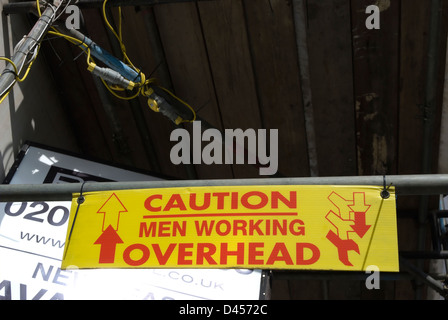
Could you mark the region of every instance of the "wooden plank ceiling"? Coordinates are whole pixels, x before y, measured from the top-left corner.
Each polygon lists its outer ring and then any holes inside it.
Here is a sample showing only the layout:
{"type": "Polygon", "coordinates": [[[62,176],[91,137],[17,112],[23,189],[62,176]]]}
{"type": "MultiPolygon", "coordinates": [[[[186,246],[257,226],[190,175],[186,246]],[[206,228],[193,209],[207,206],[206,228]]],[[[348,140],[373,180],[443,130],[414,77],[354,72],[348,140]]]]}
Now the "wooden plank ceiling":
{"type": "MultiPolygon", "coordinates": [[[[412,0],[303,0],[303,8],[294,7],[305,18],[302,42],[297,43],[292,0],[212,0],[123,8],[123,38],[131,61],[148,75],[158,78],[161,84],[174,90],[177,95],[194,106],[200,116],[219,129],[251,128],[279,129],[279,171],[283,176],[298,177],[316,174],[321,176],[413,174],[422,172],[423,143],[433,144],[431,158],[436,161],[443,82],[447,30],[446,19],[442,19],[438,57],[437,101],[429,115],[425,106],[425,90],[427,69],[430,16],[430,1],[412,0]],[[379,30],[367,30],[365,7],[376,3],[381,9],[379,30]],[[423,124],[428,115],[436,120],[434,133],[429,142],[424,142],[423,124]],[[308,64],[302,62],[297,48],[307,48],[308,64]],[[312,132],[306,130],[310,112],[314,115],[312,132]]],[[[83,153],[93,157],[182,179],[246,178],[258,176],[258,170],[248,165],[183,166],[171,164],[169,154],[174,142],[170,142],[170,134],[175,127],[169,120],[149,109],[145,100],[121,101],[109,95],[102,99],[86,66],[84,58],[77,58],[80,51],[59,38],[46,41],[43,49],[83,153]]],[[[106,29],[99,9],[83,9],[83,15],[88,35],[106,49],[119,55],[116,42],[106,29]]],[[[308,283],[313,290],[302,291],[303,282],[275,282],[273,298],[322,298],[321,283],[308,283]]],[[[415,248],[414,221],[404,218],[399,226],[400,246],[407,249],[415,248]]],[[[410,284],[396,284],[392,291],[382,291],[382,297],[408,297],[410,284]]],[[[405,212],[416,210],[418,199],[399,200],[399,209],[405,212]]],[[[359,283],[348,287],[351,297],[371,296],[359,283]]],[[[331,297],[340,297],[341,282],[327,288],[331,297]]],[[[444,0],[441,14],[446,18],[448,2],[444,0]]],[[[109,13],[117,20],[116,8],[109,13]]],[[[435,161],[431,173],[436,171],[435,161]]]]}

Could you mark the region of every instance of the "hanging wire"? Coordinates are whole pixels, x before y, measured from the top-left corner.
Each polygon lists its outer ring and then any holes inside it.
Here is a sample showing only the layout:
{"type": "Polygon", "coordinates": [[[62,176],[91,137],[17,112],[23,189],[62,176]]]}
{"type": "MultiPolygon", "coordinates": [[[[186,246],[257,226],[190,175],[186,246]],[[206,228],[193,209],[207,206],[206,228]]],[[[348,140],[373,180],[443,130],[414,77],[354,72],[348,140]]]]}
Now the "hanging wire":
{"type": "MultiPolygon", "coordinates": [[[[113,28],[106,14],[106,8],[108,0],[104,0],[102,8],[102,12],[103,18],[107,27],[113,34],[118,41],[123,57],[123,62],[137,74],[136,79],[128,79],[133,85],[126,89],[135,90],[134,94],[127,96],[120,95],[118,92],[123,92],[125,88],[108,83],[103,77],[100,77],[103,84],[113,96],[119,99],[126,100],[130,100],[142,96],[148,98],[148,105],[155,111],[159,111],[158,107],[153,108],[157,103],[151,96],[155,93],[151,86],[156,86],[161,89],[171,101],[187,108],[192,114],[192,119],[186,120],[179,116],[172,120],[177,124],[184,122],[191,122],[196,120],[196,112],[188,103],[178,97],[169,90],[156,84],[155,78],[147,78],[143,72],[133,64],[127,53],[123,38],[123,23],[121,6],[118,7],[118,32],[113,28]],[[134,85],[134,81],[140,77],[140,81],[134,85]]],[[[20,67],[16,66],[11,59],[4,57],[0,57],[0,59],[5,61],[11,64],[14,70],[7,70],[7,72],[12,72],[15,76],[15,81],[21,82],[26,79],[32,66],[38,55],[40,47],[40,42],[36,41],[35,46],[29,50],[33,53],[29,61],[23,63],[20,67]],[[28,65],[27,69],[22,77],[19,75],[24,65],[28,65]]],[[[60,32],[51,25],[51,29],[48,34],[63,38],[68,41],[78,46],[87,56],[86,60],[89,71],[93,72],[97,66],[91,55],[91,48],[84,42],[76,38],[60,32]]],[[[45,1],[46,6],[53,10],[53,16],[47,23],[49,24],[61,17],[65,10],[72,2],[72,0],[65,1],[61,1],[57,7],[45,1]],[[58,11],[65,4],[64,10],[58,11]]],[[[36,0],[36,5],[38,16],[42,18],[42,13],[40,8],[41,0],[36,0]]],[[[0,103],[4,100],[9,93],[13,84],[1,95],[0,103]]]]}
{"type": "MultiPolygon", "coordinates": [[[[32,53],[31,58],[27,61],[24,60],[20,66],[18,66],[10,59],[6,57],[0,57],[0,61],[1,60],[5,61],[11,65],[14,70],[6,69],[2,74],[10,72],[14,74],[14,80],[8,86],[0,95],[0,103],[2,103],[9,94],[12,88],[16,82],[23,82],[27,78],[32,67],[38,55],[40,48],[40,41],[46,32],[46,28],[43,28],[42,32],[36,39],[32,39],[35,43],[29,47],[27,52],[21,52],[27,56],[32,53]],[[20,76],[21,71],[26,64],[28,66],[23,75],[24,76],[20,76]]],[[[57,8],[51,4],[47,4],[53,11],[53,15],[47,20],[41,20],[49,25],[54,21],[54,17],[62,4],[62,1],[57,8]]],[[[14,48],[14,52],[18,52],[18,49],[25,40],[31,38],[28,36],[24,36],[14,48]]],[[[40,8],[40,4],[39,0],[36,0],[36,4],[38,13],[40,19],[42,15],[40,8]]]]}

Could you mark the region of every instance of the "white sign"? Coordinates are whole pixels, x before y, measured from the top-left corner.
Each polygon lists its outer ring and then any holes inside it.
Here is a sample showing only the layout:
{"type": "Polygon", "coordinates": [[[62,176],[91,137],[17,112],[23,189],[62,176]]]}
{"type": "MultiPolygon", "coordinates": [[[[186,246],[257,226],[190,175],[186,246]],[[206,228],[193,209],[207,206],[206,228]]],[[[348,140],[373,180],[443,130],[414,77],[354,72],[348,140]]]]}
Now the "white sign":
{"type": "MultiPolygon", "coordinates": [[[[9,300],[116,299],[145,299],[149,300],[182,299],[194,300],[198,299],[259,300],[262,275],[261,270],[243,270],[145,269],[77,270],[75,266],[67,270],[60,269],[65,242],[71,201],[31,201],[27,202],[0,202],[0,300],[9,300]]],[[[7,178],[7,183],[16,184],[66,183],[89,181],[138,181],[159,180],[163,178],[122,169],[39,147],[31,145],[22,151],[21,158],[14,167],[14,171],[7,178]]]]}

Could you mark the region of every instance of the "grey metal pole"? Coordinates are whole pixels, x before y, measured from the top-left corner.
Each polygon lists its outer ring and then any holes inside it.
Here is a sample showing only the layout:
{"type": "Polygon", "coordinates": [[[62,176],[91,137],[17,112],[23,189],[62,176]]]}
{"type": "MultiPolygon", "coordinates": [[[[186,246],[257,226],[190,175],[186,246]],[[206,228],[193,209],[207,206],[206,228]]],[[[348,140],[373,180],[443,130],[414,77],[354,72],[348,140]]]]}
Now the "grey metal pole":
{"type": "Polygon", "coordinates": [[[36,10],[37,6],[36,5],[36,1],[26,1],[28,2],[10,3],[6,3],[3,5],[3,9],[2,13],[6,15],[12,14],[27,13],[36,10]]]}
{"type": "MultiPolygon", "coordinates": [[[[436,89],[438,81],[439,65],[439,41],[441,33],[440,27],[441,15],[441,0],[431,0],[430,7],[431,7],[429,29],[429,36],[427,58],[428,63],[427,68],[425,92],[425,100],[423,114],[423,142],[422,173],[429,174],[433,172],[432,168],[433,152],[434,146],[433,142],[437,99],[436,89]]],[[[420,202],[418,220],[419,225],[418,229],[417,238],[419,250],[424,250],[426,246],[426,228],[427,214],[429,206],[429,199],[427,195],[422,195],[420,202]]],[[[416,291],[416,298],[420,299],[422,295],[422,291],[419,285],[416,291]]],[[[423,262],[419,260],[418,265],[419,270],[423,268],[423,262]]]]}
{"type": "MultiPolygon", "coordinates": [[[[48,6],[45,10],[30,32],[18,45],[12,58],[11,59],[18,69],[19,74],[23,67],[28,56],[40,42],[50,27],[55,16],[57,8],[53,6],[48,6]]],[[[9,63],[0,76],[0,95],[4,94],[16,83],[16,76],[14,68],[9,63]]]]}
{"type": "MultiPolygon", "coordinates": [[[[133,189],[140,189],[207,186],[278,185],[346,185],[359,186],[366,185],[383,186],[384,176],[347,176],[345,177],[314,177],[292,178],[262,178],[248,179],[208,180],[173,180],[151,181],[107,182],[97,182],[85,183],[83,187],[83,192],[116,190],[133,189]]],[[[48,201],[61,200],[71,200],[73,193],[79,193],[83,184],[77,183],[72,184],[25,184],[0,185],[0,202],[15,201],[21,201],[44,200],[48,201]]],[[[391,185],[395,187],[397,195],[438,195],[448,193],[448,174],[435,174],[431,175],[401,175],[385,176],[387,186],[391,185]]]]}
{"type": "MultiPolygon", "coordinates": [[[[419,279],[425,283],[445,298],[448,297],[448,287],[443,283],[442,282],[435,279],[429,275],[425,273],[405,259],[401,258],[400,261],[400,265],[404,268],[412,275],[419,279]]],[[[421,299],[421,297],[417,298],[421,299]]]]}
{"type": "Polygon", "coordinates": [[[305,11],[306,7],[304,0],[294,0],[292,3],[294,24],[295,28],[297,51],[299,66],[301,85],[301,93],[304,107],[305,125],[306,139],[307,141],[310,172],[310,176],[318,176],[318,159],[316,145],[316,138],[314,122],[314,114],[312,94],[311,86],[309,58],[308,53],[307,24],[305,11]]]}

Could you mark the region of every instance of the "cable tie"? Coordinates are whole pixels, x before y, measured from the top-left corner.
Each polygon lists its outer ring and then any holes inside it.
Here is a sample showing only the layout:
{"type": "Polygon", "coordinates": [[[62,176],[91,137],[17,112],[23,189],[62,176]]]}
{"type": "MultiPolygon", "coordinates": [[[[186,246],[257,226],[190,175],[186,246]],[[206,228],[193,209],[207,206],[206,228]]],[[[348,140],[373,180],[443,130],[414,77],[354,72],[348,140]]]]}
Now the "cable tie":
{"type": "Polygon", "coordinates": [[[18,78],[18,75],[14,70],[6,69],[2,72],[1,76],[2,75],[9,73],[11,73],[16,77],[14,78],[18,78]]]}
{"type": "Polygon", "coordinates": [[[388,190],[392,184],[392,183],[388,186],[386,188],[386,177],[387,176],[383,175],[383,189],[380,193],[380,194],[383,199],[388,199],[390,196],[390,192],[388,190]]]}
{"type": "Polygon", "coordinates": [[[78,212],[81,204],[82,204],[85,202],[85,198],[83,194],[83,189],[86,182],[84,180],[81,186],[79,195],[77,199],[77,205],[78,203],[76,210],[73,221],[68,238],[70,240],[74,227],[78,212]]]}
{"type": "Polygon", "coordinates": [[[83,189],[86,182],[84,181],[81,186],[80,193],[80,195],[78,197],[77,202],[79,205],[83,203],[84,203],[85,199],[84,195],[83,194],[83,189]]]}
{"type": "Polygon", "coordinates": [[[44,22],[49,26],[50,26],[50,25],[53,21],[52,22],[53,18],[54,17],[42,16],[44,15],[40,16],[40,20],[44,22]]]}
{"type": "MultiPolygon", "coordinates": [[[[34,50],[36,45],[40,44],[38,43],[40,42],[36,39],[28,35],[23,37],[25,38],[24,39],[28,38],[29,39],[30,39],[35,42],[28,47],[29,52],[28,53],[32,50],[34,50]]],[[[22,52],[22,53],[26,54],[23,52],[22,52]]],[[[18,52],[20,52],[19,50],[18,52]]]]}
{"type": "Polygon", "coordinates": [[[83,45],[87,48],[89,48],[89,44],[88,46],[86,42],[85,41],[86,37],[87,36],[83,35],[83,39],[80,45],[83,45]]]}
{"type": "Polygon", "coordinates": [[[142,72],[140,69],[137,75],[133,80],[134,83],[139,77],[141,77],[142,72]]]}

